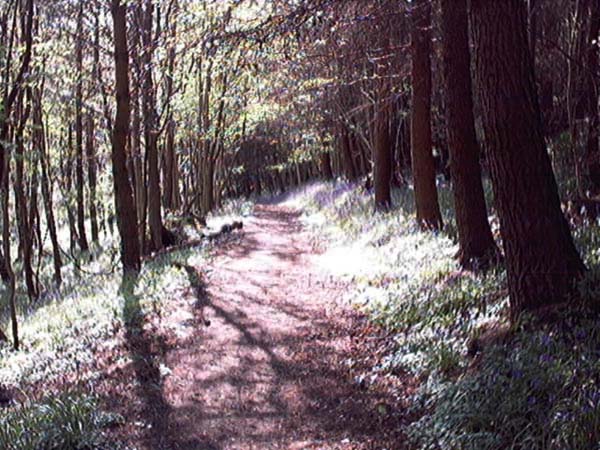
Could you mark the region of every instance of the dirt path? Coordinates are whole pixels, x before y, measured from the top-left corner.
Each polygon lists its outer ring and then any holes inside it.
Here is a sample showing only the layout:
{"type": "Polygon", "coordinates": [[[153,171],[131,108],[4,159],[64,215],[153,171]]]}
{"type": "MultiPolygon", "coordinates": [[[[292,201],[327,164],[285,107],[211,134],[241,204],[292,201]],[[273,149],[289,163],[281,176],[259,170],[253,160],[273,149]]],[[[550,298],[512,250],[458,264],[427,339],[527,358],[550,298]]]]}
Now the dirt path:
{"type": "Polygon", "coordinates": [[[318,256],[302,228],[298,214],[282,206],[258,206],[254,216],[245,222],[243,231],[219,249],[209,267],[186,269],[197,290],[194,334],[165,355],[165,365],[171,371],[164,380],[155,412],[161,416],[153,440],[145,445],[153,449],[238,450],[297,449],[398,449],[403,447],[399,429],[403,414],[386,404],[388,394],[358,382],[348,366],[355,363],[365,349],[356,343],[369,338],[357,334],[364,333],[365,321],[358,314],[339,306],[344,287],[318,271],[315,260],[318,256]]]}

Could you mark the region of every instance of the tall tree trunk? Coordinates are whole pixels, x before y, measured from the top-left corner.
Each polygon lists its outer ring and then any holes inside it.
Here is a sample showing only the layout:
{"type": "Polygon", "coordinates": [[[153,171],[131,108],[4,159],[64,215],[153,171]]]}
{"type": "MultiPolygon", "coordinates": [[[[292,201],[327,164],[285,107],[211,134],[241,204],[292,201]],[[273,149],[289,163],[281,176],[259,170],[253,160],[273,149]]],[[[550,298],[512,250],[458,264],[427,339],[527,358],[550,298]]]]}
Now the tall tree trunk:
{"type": "Polygon", "coordinates": [[[339,144],[341,151],[341,155],[344,166],[346,178],[351,181],[356,179],[358,177],[352,152],[351,136],[351,132],[345,124],[340,124],[340,130],[339,144]]]}
{"type": "Polygon", "coordinates": [[[11,253],[10,242],[11,244],[10,219],[9,188],[10,150],[6,146],[3,150],[3,161],[4,165],[2,173],[3,176],[1,192],[2,200],[2,238],[4,257],[5,270],[9,278],[5,295],[10,308],[11,324],[14,350],[18,350],[20,346],[18,328],[18,321],[16,303],[16,281],[14,272],[12,268],[11,253]]]}
{"type": "Polygon", "coordinates": [[[600,14],[600,2],[596,0],[589,1],[590,13],[590,22],[587,43],[587,57],[585,74],[586,82],[586,104],[588,123],[588,129],[586,147],[586,159],[588,162],[588,171],[592,189],[596,195],[600,194],[600,150],[599,146],[600,128],[600,120],[598,104],[600,89],[598,85],[600,82],[598,75],[599,66],[600,14]]]}
{"type": "Polygon", "coordinates": [[[76,145],[76,195],[78,240],[81,251],[86,252],[89,250],[85,227],[84,183],[84,172],[83,163],[84,159],[83,140],[83,114],[82,110],[83,104],[83,6],[83,0],[80,0],[77,24],[76,49],[77,80],[76,83],[76,118],[75,123],[76,145]]]}
{"type": "Polygon", "coordinates": [[[204,216],[212,210],[214,206],[214,162],[211,157],[207,157],[205,162],[203,166],[202,181],[203,181],[202,188],[202,213],[204,216]]]}
{"type": "Polygon", "coordinates": [[[528,14],[528,42],[530,47],[530,51],[535,64],[535,60],[537,44],[537,6],[538,0],[527,0],[528,14]]]}
{"type": "Polygon", "coordinates": [[[32,263],[33,249],[31,226],[29,221],[27,197],[25,192],[24,167],[25,157],[23,133],[26,123],[29,118],[31,110],[30,102],[26,100],[24,95],[21,95],[19,100],[20,108],[17,108],[20,113],[19,122],[15,130],[14,138],[15,144],[15,168],[14,189],[15,205],[19,236],[19,243],[23,264],[23,268],[28,295],[31,300],[35,300],[38,295],[35,283],[32,263]],[[27,101],[27,106],[22,105],[27,101]]]}
{"type": "Polygon", "coordinates": [[[95,140],[95,126],[93,116],[89,113],[87,123],[87,130],[86,149],[88,165],[89,210],[92,238],[93,242],[99,242],[99,234],[97,212],[96,204],[97,202],[97,174],[96,163],[95,140]]]}
{"type": "Polygon", "coordinates": [[[159,169],[158,147],[157,143],[158,135],[153,74],[152,66],[153,62],[153,50],[155,45],[153,31],[154,5],[152,0],[146,0],[144,13],[142,39],[144,48],[143,59],[143,96],[144,131],[147,169],[147,190],[148,212],[148,221],[153,251],[160,251],[163,247],[162,235],[163,231],[161,209],[160,176],[159,169]]]}
{"type": "MultiPolygon", "coordinates": [[[[164,89],[164,103],[167,107],[168,111],[166,121],[167,125],[166,132],[166,139],[163,157],[163,204],[166,209],[173,209],[177,206],[174,198],[178,189],[176,170],[176,163],[177,165],[175,150],[176,125],[173,116],[171,105],[173,95],[176,59],[177,22],[170,23],[168,19],[165,27],[169,29],[170,44],[167,51],[167,74],[165,78],[164,89]]],[[[178,8],[178,4],[176,0],[173,4],[174,11],[178,8]]]]}
{"type": "Polygon", "coordinates": [[[44,203],[46,222],[52,245],[54,273],[54,280],[57,287],[62,284],[62,277],[61,273],[62,265],[62,260],[60,246],[58,240],[56,224],[54,213],[53,198],[50,184],[49,167],[45,136],[45,126],[43,121],[42,108],[41,106],[42,90],[35,96],[36,102],[34,106],[34,121],[37,131],[37,141],[39,149],[41,172],[41,181],[42,199],[44,203]]]}
{"type": "MultiPolygon", "coordinates": [[[[93,242],[99,243],[99,233],[97,203],[97,163],[95,133],[95,120],[94,115],[91,111],[88,115],[86,148],[88,167],[89,210],[91,226],[92,238],[93,242]]],[[[100,47],[101,47],[100,32],[100,18],[99,10],[96,10],[97,17],[95,18],[94,35],[93,57],[94,65],[94,76],[91,83],[92,89],[98,90],[98,86],[102,79],[101,72],[100,47]]],[[[98,8],[102,7],[98,4],[98,8]]]]}
{"type": "Polygon", "coordinates": [[[331,153],[328,151],[322,151],[321,156],[321,171],[322,175],[325,180],[331,180],[334,178],[333,169],[332,171],[331,153]]]}
{"type": "Polygon", "coordinates": [[[443,41],[443,56],[446,96],[447,128],[450,157],[450,167],[452,179],[459,244],[459,261],[464,268],[475,268],[484,266],[498,256],[499,252],[494,240],[488,220],[479,160],[479,151],[474,122],[468,28],[467,0],[441,0],[443,41]]]}
{"type": "Polygon", "coordinates": [[[389,105],[387,99],[381,98],[376,106],[373,155],[374,165],[374,175],[375,205],[376,210],[383,211],[389,210],[391,205],[391,186],[392,164],[392,145],[390,137],[389,116],[389,105]]]}
{"type": "MultiPolygon", "coordinates": [[[[23,83],[28,73],[32,56],[33,40],[33,27],[35,11],[34,0],[29,0],[20,4],[21,9],[20,14],[22,30],[21,36],[24,46],[20,66],[12,85],[6,85],[7,91],[2,99],[2,114],[0,114],[0,192],[2,204],[2,241],[5,265],[4,269],[9,279],[5,293],[10,310],[14,349],[19,350],[19,342],[17,312],[15,297],[16,289],[15,275],[12,269],[11,252],[10,212],[9,195],[9,177],[11,154],[11,145],[5,144],[9,142],[10,130],[10,118],[16,99],[21,95],[24,88],[23,83]]],[[[10,62],[6,68],[10,70],[10,62]]],[[[15,19],[17,16],[17,10],[15,10],[15,19]]],[[[4,81],[9,81],[6,77],[4,81]]]]}
{"type": "Polygon", "coordinates": [[[489,150],[489,161],[499,215],[506,260],[512,320],[525,310],[533,310],[565,300],[575,280],[581,276],[585,268],[574,245],[567,222],[562,213],[556,184],[545,142],[534,76],[534,68],[527,37],[527,12],[525,3],[520,0],[472,0],[474,40],[476,48],[477,81],[482,104],[484,129],[489,150]]]}
{"type": "Polygon", "coordinates": [[[115,119],[112,141],[112,158],[113,180],[115,192],[115,206],[119,231],[121,238],[121,256],[124,272],[138,273],[141,267],[140,252],[135,205],[127,167],[127,159],[126,148],[130,125],[129,59],[127,39],[126,16],[126,4],[121,3],[121,0],[112,0],[111,10],[114,26],[114,44],[117,111],[115,119]]]}
{"type": "Polygon", "coordinates": [[[431,62],[431,4],[429,0],[414,0],[413,4],[411,33],[412,37],[411,49],[412,57],[412,113],[411,117],[412,159],[412,165],[414,182],[417,220],[421,228],[437,230],[443,228],[443,222],[438,201],[436,179],[435,162],[432,151],[431,120],[431,95],[432,85],[431,62]]]}
{"type": "Polygon", "coordinates": [[[75,252],[77,244],[79,240],[77,230],[75,214],[73,214],[71,190],[72,189],[73,157],[73,144],[72,127],[69,125],[67,133],[67,144],[66,148],[67,154],[64,158],[66,160],[63,167],[62,177],[65,182],[65,187],[64,185],[66,201],[70,243],[70,251],[72,255],[75,252]]]}
{"type": "Polygon", "coordinates": [[[165,147],[163,154],[163,204],[166,209],[174,209],[174,192],[176,180],[175,173],[175,166],[176,162],[175,157],[175,123],[171,118],[167,126],[167,131],[165,147]]]}

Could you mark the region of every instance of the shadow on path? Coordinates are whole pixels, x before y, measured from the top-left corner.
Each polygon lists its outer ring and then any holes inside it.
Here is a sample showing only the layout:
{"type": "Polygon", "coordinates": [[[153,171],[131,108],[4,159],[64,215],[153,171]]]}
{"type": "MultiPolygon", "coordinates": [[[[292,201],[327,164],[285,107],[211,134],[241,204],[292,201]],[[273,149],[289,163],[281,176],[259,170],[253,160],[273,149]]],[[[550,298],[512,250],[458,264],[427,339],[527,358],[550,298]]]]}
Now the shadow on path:
{"type": "Polygon", "coordinates": [[[137,276],[125,276],[122,281],[120,291],[124,299],[123,316],[126,328],[125,332],[126,346],[133,361],[133,368],[136,377],[137,395],[141,401],[142,410],[141,415],[145,422],[145,428],[142,438],[147,449],[156,450],[166,450],[184,448],[190,448],[212,450],[216,449],[208,443],[193,442],[194,447],[189,447],[189,442],[181,441],[179,436],[174,435],[169,432],[169,426],[172,409],[165,397],[163,382],[163,377],[160,370],[160,365],[167,351],[167,346],[162,336],[149,330],[145,327],[147,319],[140,303],[140,296],[135,293],[138,280],[137,276]]]}
{"type": "Polygon", "coordinates": [[[191,344],[170,355],[166,363],[174,369],[166,388],[172,409],[170,413],[171,433],[180,437],[180,442],[205,442],[204,446],[182,445],[176,449],[264,450],[269,449],[403,449],[400,423],[405,419],[404,412],[384,406],[389,398],[357,381],[349,367],[361,356],[353,353],[355,334],[364,324],[364,319],[354,312],[339,307],[340,287],[329,282],[327,276],[319,273],[307,258],[313,252],[298,220],[298,213],[271,206],[258,206],[255,217],[238,239],[220,248],[209,271],[187,265],[183,266],[196,295],[197,333],[191,344]],[[208,318],[211,324],[208,328],[201,326],[208,318]]]}
{"type": "Polygon", "coordinates": [[[161,329],[173,329],[185,322],[191,327],[183,340],[154,331],[152,320],[145,316],[139,298],[135,294],[136,280],[127,280],[123,285],[127,348],[134,361],[138,405],[130,407],[147,423],[142,439],[134,444],[148,450],[331,450],[405,449],[400,429],[406,418],[403,410],[389,406],[389,393],[370,387],[356,378],[367,356],[358,342],[364,341],[365,319],[353,310],[340,306],[344,288],[319,271],[314,259],[316,255],[299,221],[299,213],[278,206],[261,205],[244,225],[244,229],[218,245],[211,261],[204,268],[174,263],[187,274],[191,289],[173,302],[171,314],[162,318],[161,329]]]}

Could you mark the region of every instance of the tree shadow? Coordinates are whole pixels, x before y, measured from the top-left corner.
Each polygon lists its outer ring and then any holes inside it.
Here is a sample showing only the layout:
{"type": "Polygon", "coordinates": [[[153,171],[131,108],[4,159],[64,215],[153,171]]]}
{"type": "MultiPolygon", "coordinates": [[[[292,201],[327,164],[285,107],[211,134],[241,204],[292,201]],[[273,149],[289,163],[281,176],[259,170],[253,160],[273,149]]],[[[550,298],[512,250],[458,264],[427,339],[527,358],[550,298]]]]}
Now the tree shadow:
{"type": "MultiPolygon", "coordinates": [[[[339,351],[335,349],[335,340],[347,338],[348,330],[340,330],[325,317],[313,318],[301,314],[301,308],[292,301],[275,305],[282,316],[302,317],[302,329],[283,329],[277,332],[262,323],[261,318],[241,314],[235,304],[213,298],[201,273],[192,266],[182,265],[197,297],[196,305],[203,319],[209,311],[216,321],[235,331],[235,342],[229,342],[212,367],[207,367],[214,356],[207,354],[190,357],[186,369],[195,378],[191,389],[200,389],[194,401],[187,401],[173,411],[172,420],[182,432],[192,435],[199,429],[212,436],[214,448],[285,448],[305,441],[306,446],[293,448],[331,448],[331,441],[393,443],[392,448],[402,448],[399,423],[405,419],[404,411],[396,410],[388,414],[379,414],[377,407],[387,400],[377,390],[370,391],[353,379],[340,359],[339,351]],[[218,392],[223,399],[215,403],[209,392],[218,392]],[[273,379],[269,382],[260,376],[265,371],[270,373],[273,379]],[[232,364],[228,367],[223,360],[227,360],[232,364]],[[288,358],[287,354],[300,356],[288,358]],[[314,447],[319,441],[324,445],[314,447]]],[[[215,337],[202,334],[198,342],[209,354],[219,350],[215,337]]],[[[253,294],[244,295],[244,302],[261,303],[253,294]]]]}
{"type": "Polygon", "coordinates": [[[120,292],[124,298],[123,315],[125,327],[125,333],[126,347],[132,359],[136,380],[137,395],[142,402],[142,416],[146,423],[142,439],[148,449],[167,450],[183,448],[193,448],[211,450],[216,448],[209,443],[194,441],[191,447],[189,442],[181,441],[179,436],[170,433],[170,420],[172,413],[172,408],[165,396],[163,378],[160,365],[167,351],[167,346],[163,337],[159,333],[154,334],[146,326],[148,319],[141,304],[141,296],[135,293],[140,278],[136,275],[127,274],[123,278],[120,288],[120,292]]]}

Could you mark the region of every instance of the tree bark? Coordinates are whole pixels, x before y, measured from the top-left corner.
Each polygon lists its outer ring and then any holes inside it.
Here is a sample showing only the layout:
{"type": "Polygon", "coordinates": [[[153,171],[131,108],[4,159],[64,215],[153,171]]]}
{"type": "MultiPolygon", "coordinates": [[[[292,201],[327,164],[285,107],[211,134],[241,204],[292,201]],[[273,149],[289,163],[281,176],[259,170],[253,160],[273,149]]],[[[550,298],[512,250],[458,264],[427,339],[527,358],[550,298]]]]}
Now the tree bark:
{"type": "Polygon", "coordinates": [[[130,125],[129,59],[128,50],[126,20],[126,4],[121,3],[121,0],[112,0],[111,10],[114,26],[114,43],[115,65],[116,95],[117,109],[114,126],[112,142],[112,159],[113,179],[115,194],[115,204],[119,231],[121,238],[121,256],[123,267],[125,273],[139,273],[141,265],[136,212],[127,166],[126,146],[130,125]]]}
{"type": "Polygon", "coordinates": [[[444,74],[445,78],[447,129],[450,158],[450,166],[454,197],[454,202],[459,242],[459,261],[462,266],[469,269],[484,267],[498,257],[499,251],[495,243],[488,220],[479,160],[480,149],[477,140],[474,122],[468,27],[467,0],[441,0],[442,13],[443,55],[444,74]]]}
{"type": "Polygon", "coordinates": [[[75,136],[76,134],[76,193],[77,215],[78,243],[82,252],[87,252],[89,247],[86,235],[85,224],[84,183],[84,171],[83,164],[84,160],[83,139],[83,50],[83,0],[80,0],[77,24],[76,49],[76,62],[77,70],[76,93],[75,97],[76,105],[75,136]]]}
{"type": "Polygon", "coordinates": [[[588,125],[588,129],[586,147],[586,159],[588,162],[588,171],[592,190],[596,195],[600,194],[600,150],[599,146],[600,128],[600,120],[598,102],[600,90],[598,84],[600,80],[598,76],[599,62],[599,51],[598,47],[600,28],[600,2],[596,0],[589,1],[590,12],[589,10],[590,22],[587,42],[586,69],[585,77],[587,86],[586,93],[586,101],[588,125]]]}
{"type": "Polygon", "coordinates": [[[67,154],[62,158],[67,160],[63,163],[62,178],[64,181],[64,186],[63,186],[67,209],[67,215],[69,231],[70,245],[69,247],[71,254],[74,254],[77,244],[79,240],[78,236],[76,218],[73,212],[73,204],[71,192],[73,184],[72,178],[73,170],[73,139],[72,126],[69,125],[67,132],[67,141],[66,150],[67,154]]]}
{"type": "Polygon", "coordinates": [[[93,242],[99,242],[99,233],[96,203],[97,201],[97,172],[96,163],[95,140],[95,126],[93,116],[89,113],[87,123],[87,131],[86,150],[88,165],[89,212],[90,217],[92,238],[93,242]]]}
{"type": "Polygon", "coordinates": [[[411,118],[412,160],[417,220],[422,229],[438,230],[444,227],[438,201],[436,181],[435,162],[432,151],[431,120],[431,93],[432,85],[431,62],[431,3],[427,0],[414,0],[413,4],[411,33],[412,37],[411,49],[412,57],[412,113],[411,118]]]}
{"type": "Polygon", "coordinates": [[[329,151],[324,150],[321,154],[321,171],[322,175],[325,180],[333,180],[334,176],[332,168],[331,155],[329,151]]]}
{"type": "Polygon", "coordinates": [[[39,161],[41,168],[41,187],[46,219],[46,223],[52,244],[54,273],[54,282],[58,288],[62,283],[62,277],[61,273],[62,265],[61,249],[58,240],[52,193],[49,174],[49,167],[45,136],[45,126],[43,120],[41,102],[42,94],[41,90],[34,98],[35,99],[34,110],[34,122],[37,130],[36,132],[38,136],[37,141],[40,157],[39,161]]]}
{"type": "Polygon", "coordinates": [[[507,269],[511,314],[513,321],[524,311],[532,311],[565,300],[573,287],[573,282],[581,276],[585,268],[573,242],[567,222],[562,214],[557,187],[543,135],[543,129],[534,76],[534,67],[527,36],[527,12],[525,3],[520,0],[473,0],[472,9],[478,85],[483,113],[483,121],[489,152],[489,162],[499,215],[507,269]]]}
{"type": "Polygon", "coordinates": [[[161,209],[161,201],[159,164],[157,140],[158,136],[154,85],[152,72],[154,42],[153,29],[154,5],[152,0],[146,0],[143,21],[142,41],[144,48],[143,59],[143,98],[144,132],[146,153],[147,177],[148,222],[153,251],[160,251],[163,247],[162,235],[163,231],[161,209]]]}
{"type": "Polygon", "coordinates": [[[379,211],[388,211],[391,206],[391,186],[392,164],[392,145],[390,137],[389,116],[389,106],[386,99],[379,98],[381,103],[376,106],[374,138],[374,174],[375,208],[379,211]]]}
{"type": "Polygon", "coordinates": [[[23,270],[25,274],[25,282],[29,299],[34,300],[37,298],[38,294],[34,280],[34,276],[32,263],[33,249],[31,226],[28,213],[28,203],[25,191],[24,168],[25,155],[24,146],[24,129],[30,115],[31,106],[28,100],[26,106],[22,104],[26,101],[23,91],[18,100],[20,116],[14,133],[15,149],[15,167],[14,190],[15,206],[17,219],[19,239],[19,243],[23,264],[23,270]]]}

